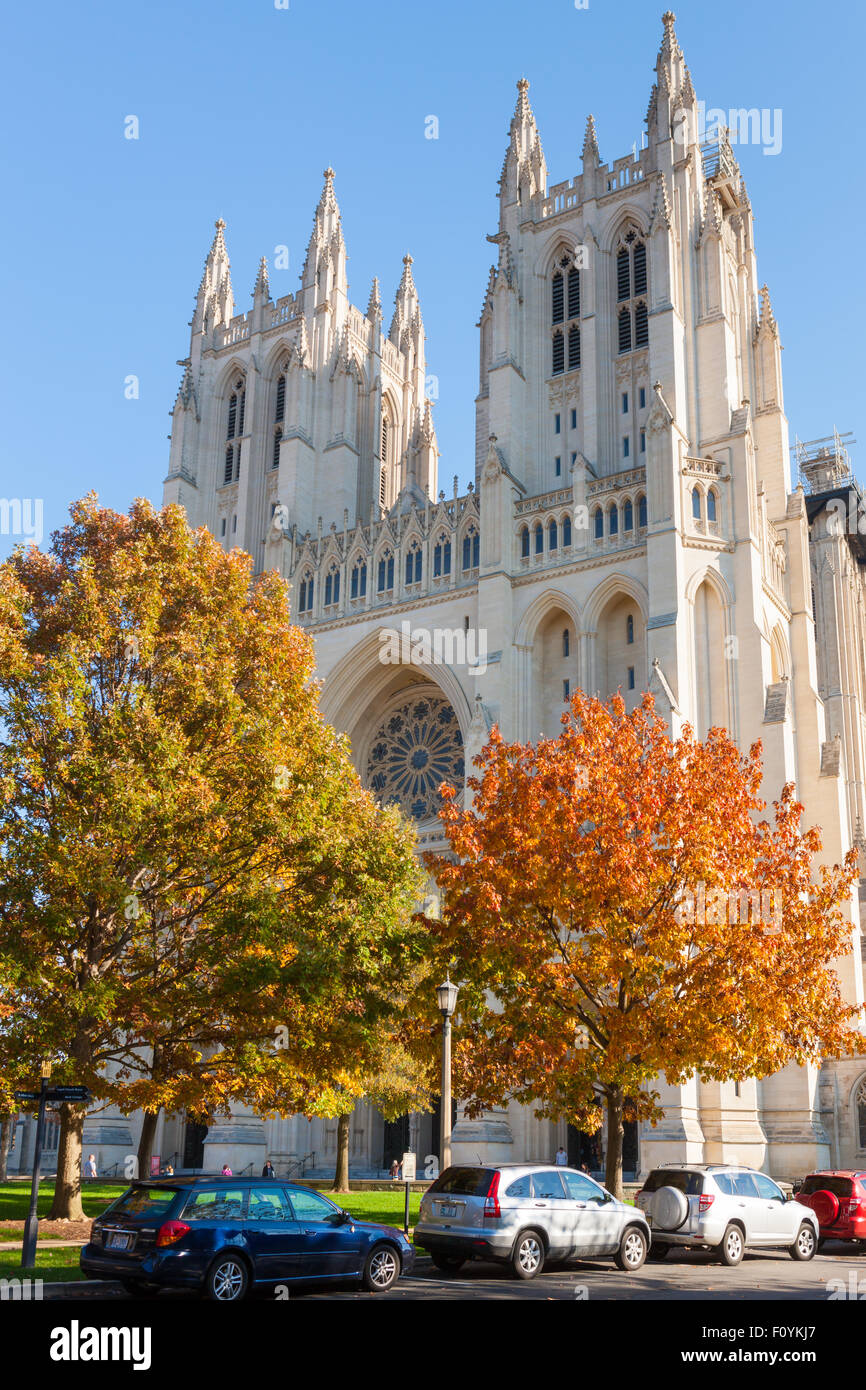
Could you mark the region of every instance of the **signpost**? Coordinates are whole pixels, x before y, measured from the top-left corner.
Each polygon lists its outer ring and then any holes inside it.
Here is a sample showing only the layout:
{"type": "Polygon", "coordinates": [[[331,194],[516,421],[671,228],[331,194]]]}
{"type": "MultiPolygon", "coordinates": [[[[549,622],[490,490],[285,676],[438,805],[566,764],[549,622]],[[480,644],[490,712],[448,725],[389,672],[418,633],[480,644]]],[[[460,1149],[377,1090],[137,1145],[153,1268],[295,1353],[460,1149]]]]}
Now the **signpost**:
{"type": "Polygon", "coordinates": [[[35,1263],[38,1223],[37,1208],[46,1108],[49,1103],[61,1104],[65,1102],[82,1104],[90,1099],[90,1091],[84,1086],[49,1086],[51,1066],[49,1062],[43,1066],[43,1073],[39,1092],[15,1092],[15,1099],[22,1101],[39,1101],[36,1130],[29,1211],[25,1226],[22,1250],[22,1268],[32,1268],[35,1263]]]}

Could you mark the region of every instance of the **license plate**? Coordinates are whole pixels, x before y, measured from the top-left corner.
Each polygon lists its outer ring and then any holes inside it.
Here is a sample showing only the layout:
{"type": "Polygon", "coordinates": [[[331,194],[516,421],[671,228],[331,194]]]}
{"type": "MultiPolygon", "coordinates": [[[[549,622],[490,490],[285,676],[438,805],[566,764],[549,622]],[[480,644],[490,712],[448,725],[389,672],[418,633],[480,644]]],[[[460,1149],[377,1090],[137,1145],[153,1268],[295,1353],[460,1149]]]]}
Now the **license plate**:
{"type": "Polygon", "coordinates": [[[124,1233],[110,1233],[106,1248],[118,1250],[125,1250],[129,1249],[132,1237],[124,1233]]]}
{"type": "Polygon", "coordinates": [[[439,1209],[439,1215],[445,1217],[456,1217],[458,1212],[457,1206],[448,1204],[440,1204],[439,1209]]]}

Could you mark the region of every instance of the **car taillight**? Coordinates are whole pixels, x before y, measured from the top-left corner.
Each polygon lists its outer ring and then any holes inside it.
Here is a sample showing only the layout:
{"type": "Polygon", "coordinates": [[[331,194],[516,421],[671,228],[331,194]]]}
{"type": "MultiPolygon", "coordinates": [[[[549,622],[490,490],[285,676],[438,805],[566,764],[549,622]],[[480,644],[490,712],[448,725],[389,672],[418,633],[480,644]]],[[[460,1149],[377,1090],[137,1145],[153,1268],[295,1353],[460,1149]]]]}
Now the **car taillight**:
{"type": "Polygon", "coordinates": [[[714,1202],[714,1194],[705,1193],[700,1195],[699,1200],[699,1213],[707,1212],[714,1202]]]}
{"type": "Polygon", "coordinates": [[[102,1234],[101,1227],[95,1222],[91,1224],[90,1237],[90,1244],[102,1243],[102,1234]]]}
{"type": "Polygon", "coordinates": [[[178,1241],[189,1231],[190,1227],[185,1223],[175,1220],[169,1220],[162,1225],[157,1235],[156,1246],[161,1247],[168,1246],[178,1241]]]}
{"type": "Polygon", "coordinates": [[[498,1171],[494,1173],[485,1199],[484,1210],[483,1214],[485,1218],[499,1218],[501,1215],[500,1205],[498,1195],[500,1175],[498,1171]]]}
{"type": "Polygon", "coordinates": [[[857,1196],[852,1196],[849,1200],[849,1217],[854,1217],[858,1212],[860,1206],[860,1202],[857,1196]]]}

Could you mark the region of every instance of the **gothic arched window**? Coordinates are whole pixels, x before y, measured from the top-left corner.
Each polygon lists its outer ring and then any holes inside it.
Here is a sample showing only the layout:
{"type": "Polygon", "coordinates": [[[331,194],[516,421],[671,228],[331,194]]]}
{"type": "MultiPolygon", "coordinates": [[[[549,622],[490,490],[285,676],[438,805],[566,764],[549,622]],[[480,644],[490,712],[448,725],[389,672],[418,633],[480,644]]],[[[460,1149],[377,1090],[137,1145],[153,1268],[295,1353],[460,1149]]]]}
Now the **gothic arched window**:
{"type": "Polygon", "coordinates": [[[405,556],[405,584],[410,585],[416,583],[420,583],[422,575],[422,552],[417,540],[413,540],[405,556]]]}
{"type": "Polygon", "coordinates": [[[365,562],[358,560],[355,564],[351,573],[350,588],[350,598],[355,599],[366,597],[367,583],[367,567],[365,562]]]}
{"type": "Polygon", "coordinates": [[[530,557],[530,537],[529,528],[524,525],[521,529],[520,536],[521,554],[521,558],[526,559],[530,557]]]}
{"type": "Polygon", "coordinates": [[[464,536],[462,551],[462,571],[467,571],[474,568],[478,568],[480,560],[480,538],[476,527],[471,525],[464,536]]]}
{"type": "Polygon", "coordinates": [[[283,425],[285,414],[286,376],[285,369],[282,369],[277,379],[275,397],[274,420],[274,439],[272,457],[272,468],[279,468],[280,448],[283,433],[283,425]]]}
{"type": "Polygon", "coordinates": [[[534,533],[535,545],[534,547],[536,556],[543,553],[543,528],[540,522],[535,524],[534,533]]]}
{"type": "Polygon", "coordinates": [[[551,280],[551,324],[555,330],[552,337],[552,374],[556,375],[566,370],[566,340],[567,344],[567,370],[571,371],[580,368],[580,272],[573,263],[572,253],[565,251],[557,259],[557,264],[551,280]]]}
{"type": "Polygon", "coordinates": [[[340,573],[337,564],[332,564],[325,578],[324,599],[324,604],[326,607],[339,604],[340,591],[340,573]]]}
{"type": "Polygon", "coordinates": [[[386,550],[380,558],[378,565],[377,592],[381,593],[393,590],[394,584],[394,556],[390,550],[386,550]]]}
{"type": "Polygon", "coordinates": [[[647,266],[646,245],[632,227],[623,237],[616,254],[616,299],[618,308],[618,353],[624,353],[648,345],[647,266]]]}
{"type": "Polygon", "coordinates": [[[565,658],[569,657],[570,653],[570,633],[568,628],[563,630],[562,637],[562,653],[565,658]]]}
{"type": "Polygon", "coordinates": [[[699,490],[696,486],[692,491],[691,499],[692,503],[692,516],[695,521],[700,522],[702,515],[701,495],[699,490]]]}
{"type": "Polygon", "coordinates": [[[379,504],[383,509],[394,499],[389,489],[394,470],[394,456],[395,442],[393,421],[390,406],[387,402],[383,404],[380,430],[379,451],[380,462],[379,473],[379,504]]]}
{"type": "Polygon", "coordinates": [[[644,529],[647,527],[647,500],[645,495],[641,494],[638,498],[638,527],[644,529]]]}
{"type": "Polygon", "coordinates": [[[558,547],[558,531],[556,519],[551,519],[548,528],[548,547],[550,551],[555,551],[558,547]]]}
{"type": "Polygon", "coordinates": [[[438,538],[434,550],[434,560],[433,569],[434,577],[448,576],[451,572],[451,542],[446,532],[441,532],[438,538]]]}
{"type": "Polygon", "coordinates": [[[633,531],[633,506],[632,502],[629,498],[624,504],[623,509],[623,531],[633,531]]]}
{"type": "Polygon", "coordinates": [[[629,645],[634,644],[634,618],[630,613],[627,618],[626,627],[626,640],[629,645]]]}
{"type": "Polygon", "coordinates": [[[618,534],[619,524],[619,516],[616,504],[612,504],[609,510],[608,517],[608,534],[612,536],[618,534]]]}
{"type": "Polygon", "coordinates": [[[596,539],[602,539],[604,534],[604,525],[602,508],[598,507],[594,513],[594,535],[596,539]]]}
{"type": "Polygon", "coordinates": [[[239,477],[241,448],[240,439],[244,431],[245,401],[245,381],[241,375],[233,384],[228,403],[226,434],[226,444],[224,468],[224,485],[237,481],[239,477]]]}
{"type": "Polygon", "coordinates": [[[717,498],[715,490],[710,489],[707,494],[706,503],[707,501],[707,518],[708,522],[713,523],[717,521],[717,498]]]}
{"type": "Polygon", "coordinates": [[[299,595],[298,612],[301,614],[312,612],[313,607],[314,587],[314,581],[313,576],[308,570],[303,575],[299,589],[299,595]]]}
{"type": "Polygon", "coordinates": [[[571,518],[569,514],[565,514],[562,519],[562,542],[563,548],[567,548],[571,546],[572,542],[572,533],[571,518]]]}

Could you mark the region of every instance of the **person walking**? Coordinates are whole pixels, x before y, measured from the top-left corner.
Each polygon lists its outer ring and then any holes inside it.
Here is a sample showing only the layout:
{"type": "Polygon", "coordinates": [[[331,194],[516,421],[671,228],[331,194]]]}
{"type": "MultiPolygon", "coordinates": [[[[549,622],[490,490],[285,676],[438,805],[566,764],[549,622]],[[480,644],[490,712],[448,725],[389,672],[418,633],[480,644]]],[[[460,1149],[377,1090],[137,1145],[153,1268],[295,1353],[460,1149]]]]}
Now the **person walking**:
{"type": "Polygon", "coordinates": [[[98,1175],[97,1171],[97,1167],[95,1154],[92,1153],[88,1155],[85,1166],[85,1179],[88,1181],[95,1181],[98,1175]]]}
{"type": "Polygon", "coordinates": [[[560,1145],[556,1152],[554,1161],[557,1166],[568,1166],[568,1156],[566,1151],[562,1145],[560,1145]]]}
{"type": "Polygon", "coordinates": [[[269,1158],[265,1163],[262,1172],[262,1178],[273,1178],[276,1176],[274,1168],[269,1158]]]}

